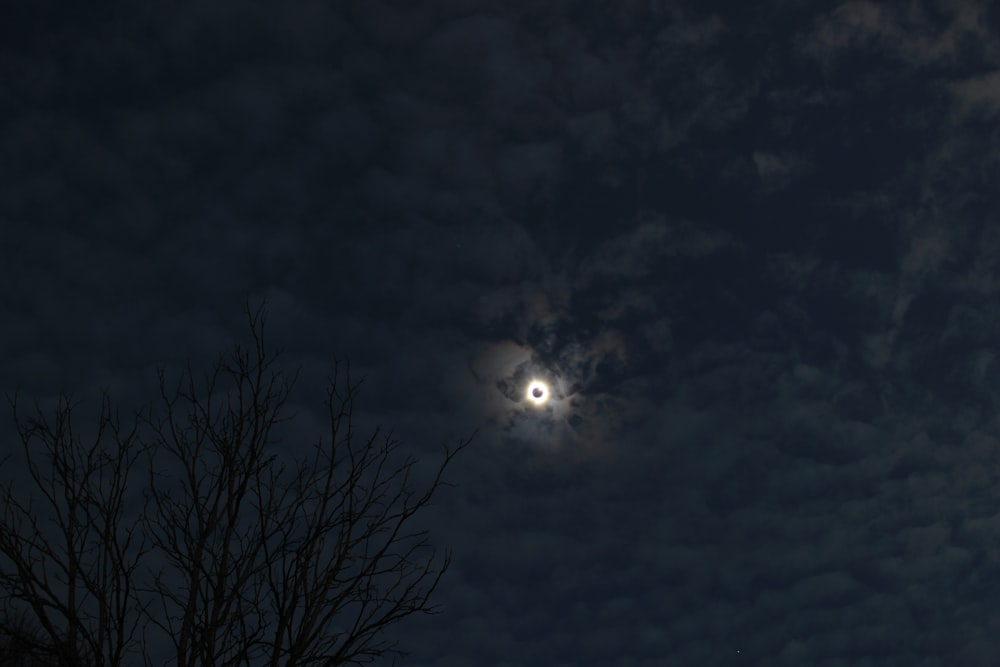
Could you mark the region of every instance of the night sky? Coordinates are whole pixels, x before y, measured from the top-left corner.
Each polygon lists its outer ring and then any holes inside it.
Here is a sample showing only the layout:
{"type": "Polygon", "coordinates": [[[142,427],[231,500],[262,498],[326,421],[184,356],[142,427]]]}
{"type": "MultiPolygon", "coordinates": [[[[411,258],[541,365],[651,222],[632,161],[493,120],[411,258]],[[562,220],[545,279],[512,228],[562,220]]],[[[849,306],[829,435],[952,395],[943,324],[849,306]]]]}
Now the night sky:
{"type": "MultiPolygon", "coordinates": [[[[394,426],[410,452],[433,464],[442,446],[479,431],[449,473],[454,482],[425,517],[435,544],[453,549],[453,564],[437,593],[443,612],[393,628],[413,667],[833,665],[993,667],[1000,658],[1000,290],[1000,204],[990,202],[1000,171],[1000,13],[980,0],[703,2],[526,0],[357,1],[64,3],[51,0],[0,9],[0,389],[45,402],[66,389],[87,400],[106,388],[125,405],[153,399],[156,368],[201,364],[248,334],[242,308],[267,299],[270,336],[289,368],[301,367],[290,450],[305,449],[322,430],[323,382],[335,358],[350,358],[354,375],[366,375],[359,420],[394,426]],[[549,383],[552,400],[537,408],[526,397],[533,378],[549,383]]],[[[16,447],[8,419],[0,448],[16,447]]]]}

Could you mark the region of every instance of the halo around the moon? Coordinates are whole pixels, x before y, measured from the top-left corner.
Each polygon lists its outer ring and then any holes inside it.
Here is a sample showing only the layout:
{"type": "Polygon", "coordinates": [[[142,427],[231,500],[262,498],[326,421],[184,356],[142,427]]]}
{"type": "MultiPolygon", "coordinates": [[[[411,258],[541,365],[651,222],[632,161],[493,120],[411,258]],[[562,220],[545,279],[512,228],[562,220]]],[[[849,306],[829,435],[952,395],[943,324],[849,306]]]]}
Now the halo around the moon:
{"type": "Polygon", "coordinates": [[[550,392],[548,386],[543,382],[539,380],[532,380],[527,387],[526,398],[532,403],[537,406],[543,405],[548,401],[550,392]]]}

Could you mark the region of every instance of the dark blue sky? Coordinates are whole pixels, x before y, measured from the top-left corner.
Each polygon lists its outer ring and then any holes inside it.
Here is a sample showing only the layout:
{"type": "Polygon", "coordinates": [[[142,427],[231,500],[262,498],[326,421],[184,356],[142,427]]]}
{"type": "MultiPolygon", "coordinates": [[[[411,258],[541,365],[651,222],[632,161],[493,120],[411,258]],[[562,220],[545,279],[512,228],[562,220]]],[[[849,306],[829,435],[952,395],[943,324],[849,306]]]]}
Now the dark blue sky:
{"type": "Polygon", "coordinates": [[[368,421],[390,423],[414,450],[433,457],[441,444],[480,429],[430,518],[436,542],[454,549],[454,564],[437,595],[444,613],[397,629],[415,667],[811,665],[994,666],[1000,653],[1000,420],[996,417],[1000,270],[1000,209],[990,196],[999,176],[1000,36],[995,8],[979,0],[916,0],[906,3],[769,1],[750,3],[431,0],[426,2],[153,2],[127,8],[35,1],[0,14],[0,385],[46,401],[63,389],[90,397],[106,386],[124,401],[147,399],[156,366],[203,360],[245,333],[240,314],[246,298],[269,300],[272,333],[291,366],[303,366],[298,426],[305,440],[318,424],[323,379],[334,356],[348,356],[368,378],[361,406],[368,421]],[[555,395],[545,410],[531,408],[523,395],[533,376],[549,380],[555,395]]]}

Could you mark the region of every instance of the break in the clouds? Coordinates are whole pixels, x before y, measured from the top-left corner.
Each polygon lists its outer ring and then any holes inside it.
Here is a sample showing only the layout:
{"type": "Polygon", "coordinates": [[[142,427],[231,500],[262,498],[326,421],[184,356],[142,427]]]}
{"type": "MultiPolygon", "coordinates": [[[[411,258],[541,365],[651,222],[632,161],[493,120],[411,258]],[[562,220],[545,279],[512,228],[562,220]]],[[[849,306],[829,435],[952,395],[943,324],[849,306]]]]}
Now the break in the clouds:
{"type": "Polygon", "coordinates": [[[240,333],[243,300],[268,298],[274,340],[302,372],[301,435],[318,421],[306,387],[320,386],[334,356],[349,356],[364,385],[364,420],[391,422],[416,451],[432,453],[441,439],[481,429],[435,519],[435,536],[455,548],[454,568],[442,583],[443,614],[400,630],[414,665],[989,665],[997,656],[996,623],[996,376],[1000,237],[995,233],[999,46],[994,8],[976,0],[923,0],[901,4],[783,1],[711,8],[688,2],[552,3],[439,0],[421,3],[162,3],[86,10],[29,4],[0,26],[0,340],[2,385],[35,396],[108,387],[131,400],[145,395],[155,365],[205,360],[240,333]],[[532,380],[545,381],[552,394],[541,407],[526,398],[532,380]]]}

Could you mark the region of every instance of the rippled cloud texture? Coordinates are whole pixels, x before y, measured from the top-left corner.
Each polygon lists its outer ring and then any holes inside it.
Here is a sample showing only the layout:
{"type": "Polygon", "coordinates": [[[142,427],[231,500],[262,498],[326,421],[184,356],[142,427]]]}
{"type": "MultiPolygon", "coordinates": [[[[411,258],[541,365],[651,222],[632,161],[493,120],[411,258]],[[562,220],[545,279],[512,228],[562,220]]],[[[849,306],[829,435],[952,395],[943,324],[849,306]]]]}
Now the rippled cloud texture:
{"type": "MultiPolygon", "coordinates": [[[[546,2],[469,0],[304,2],[153,2],[113,10],[28,3],[0,23],[0,377],[5,388],[46,399],[64,388],[91,395],[104,385],[132,401],[147,395],[154,367],[207,359],[240,333],[243,300],[268,299],[272,333],[307,386],[319,386],[334,357],[348,355],[365,382],[364,419],[388,422],[419,452],[433,454],[441,440],[481,430],[434,515],[434,539],[455,548],[454,566],[439,591],[444,614],[399,629],[416,666],[505,665],[993,665],[1000,654],[997,626],[1000,424],[995,416],[1000,245],[995,198],[1000,100],[1000,15],[986,2],[922,0],[900,4],[774,0],[712,10],[693,2],[546,2]],[[532,378],[548,381],[553,397],[540,409],[525,400],[532,378]]],[[[303,438],[317,419],[318,400],[298,396],[303,438]]]]}

